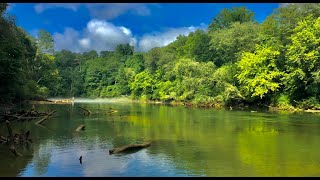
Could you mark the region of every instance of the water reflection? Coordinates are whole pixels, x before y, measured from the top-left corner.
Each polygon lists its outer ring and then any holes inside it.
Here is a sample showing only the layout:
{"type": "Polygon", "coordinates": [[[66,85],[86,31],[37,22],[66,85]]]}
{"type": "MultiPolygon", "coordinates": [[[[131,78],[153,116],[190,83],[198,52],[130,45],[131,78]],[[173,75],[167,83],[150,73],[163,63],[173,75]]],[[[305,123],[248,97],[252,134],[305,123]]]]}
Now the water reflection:
{"type": "MultiPolygon", "coordinates": [[[[39,109],[56,109],[59,114],[42,124],[52,130],[34,125],[33,122],[15,124],[15,129],[24,128],[30,129],[33,142],[31,150],[19,150],[25,155],[19,159],[15,158],[4,146],[0,146],[0,152],[4,160],[0,167],[0,176],[320,176],[320,156],[318,152],[320,145],[319,139],[320,121],[317,115],[300,113],[294,114],[258,113],[190,108],[128,103],[90,103],[80,104],[94,112],[95,109],[106,110],[110,108],[117,109],[117,113],[110,114],[94,113],[88,117],[83,115],[78,103],[72,105],[38,105],[39,109]],[[152,140],[152,145],[139,151],[120,155],[110,155],[107,150],[132,143],[137,143],[152,140]],[[74,131],[79,124],[85,124],[86,130],[78,133],[74,131]],[[78,162],[82,155],[82,165],[78,162]]],[[[0,127],[1,132],[6,132],[5,127],[0,127]]]]}

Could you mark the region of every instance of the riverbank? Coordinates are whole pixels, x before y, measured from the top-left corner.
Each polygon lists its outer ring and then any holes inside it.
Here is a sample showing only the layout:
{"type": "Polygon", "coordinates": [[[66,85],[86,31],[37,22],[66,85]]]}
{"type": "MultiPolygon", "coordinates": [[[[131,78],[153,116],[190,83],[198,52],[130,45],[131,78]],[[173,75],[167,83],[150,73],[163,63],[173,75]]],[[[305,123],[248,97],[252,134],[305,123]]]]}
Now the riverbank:
{"type": "MultiPolygon", "coordinates": [[[[278,112],[301,112],[320,113],[320,109],[304,109],[296,107],[291,106],[283,108],[283,107],[272,106],[262,105],[245,105],[242,103],[232,106],[226,106],[223,104],[216,103],[206,104],[196,104],[191,102],[171,101],[165,101],[147,100],[143,100],[135,99],[128,97],[119,97],[119,99],[126,99],[126,102],[140,103],[151,104],[157,104],[175,106],[182,106],[196,108],[209,108],[229,110],[230,111],[239,110],[255,112],[261,111],[278,112]]],[[[29,100],[25,100],[21,102],[20,103],[25,104],[32,104],[30,105],[39,104],[72,104],[76,102],[83,102],[78,100],[76,100],[80,98],[73,99],[69,99],[68,98],[64,99],[49,99],[29,100]]],[[[3,110],[9,110],[13,108],[19,104],[19,103],[4,103],[0,103],[0,108],[3,110]]],[[[119,102],[115,100],[118,98],[110,98],[110,102],[119,102]]],[[[100,101],[104,99],[99,98],[97,99],[89,99],[92,101],[96,101],[94,100],[100,101]]],[[[105,98],[108,99],[109,101],[109,98],[105,98]]]]}
{"type": "Polygon", "coordinates": [[[279,112],[290,112],[288,113],[301,112],[320,113],[320,109],[304,109],[292,106],[283,108],[285,107],[270,106],[264,105],[256,106],[258,105],[253,106],[245,105],[241,104],[233,106],[226,106],[222,104],[217,103],[213,104],[195,104],[191,102],[181,102],[175,101],[165,102],[161,101],[145,100],[141,100],[135,99],[132,101],[139,103],[155,104],[159,104],[177,106],[193,107],[198,108],[211,108],[228,110],[232,111],[233,110],[241,110],[255,112],[260,111],[279,112]]]}

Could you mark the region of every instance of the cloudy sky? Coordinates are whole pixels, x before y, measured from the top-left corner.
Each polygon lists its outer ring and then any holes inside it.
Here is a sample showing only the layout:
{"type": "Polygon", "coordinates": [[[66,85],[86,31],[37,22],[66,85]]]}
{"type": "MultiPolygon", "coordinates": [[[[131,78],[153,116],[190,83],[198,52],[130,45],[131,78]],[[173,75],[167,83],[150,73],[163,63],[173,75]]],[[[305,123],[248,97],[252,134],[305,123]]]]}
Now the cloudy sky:
{"type": "Polygon", "coordinates": [[[223,9],[238,6],[245,6],[254,12],[257,21],[261,22],[280,5],[276,3],[35,3],[11,3],[7,11],[8,13],[16,16],[17,21],[17,25],[22,27],[34,37],[40,29],[44,29],[52,34],[55,42],[55,50],[67,49],[76,52],[83,52],[92,50],[101,51],[105,50],[110,51],[114,50],[115,46],[122,43],[129,43],[134,46],[136,51],[146,51],[154,47],[159,47],[164,46],[175,40],[176,37],[181,34],[186,35],[197,29],[206,29],[210,23],[212,18],[223,9]]]}

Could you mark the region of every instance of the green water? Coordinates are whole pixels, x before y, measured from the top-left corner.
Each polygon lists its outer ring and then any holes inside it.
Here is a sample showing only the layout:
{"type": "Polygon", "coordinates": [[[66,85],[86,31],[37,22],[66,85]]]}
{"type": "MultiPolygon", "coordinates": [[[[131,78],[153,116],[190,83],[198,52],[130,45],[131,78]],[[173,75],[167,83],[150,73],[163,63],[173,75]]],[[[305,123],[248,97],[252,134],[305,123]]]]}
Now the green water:
{"type": "MultiPolygon", "coordinates": [[[[0,144],[0,176],[320,176],[320,114],[304,113],[287,114],[281,113],[231,111],[193,108],[131,103],[104,102],[88,103],[69,105],[37,105],[38,111],[57,110],[55,116],[44,122],[42,127],[34,124],[37,120],[26,122],[12,122],[12,128],[19,133],[19,129],[30,129],[33,143],[28,146],[16,146],[16,149],[24,156],[15,157],[5,144],[0,144]],[[119,146],[147,141],[153,141],[151,146],[131,154],[109,155],[108,150],[119,146]],[[117,113],[110,114],[102,113],[98,109],[109,109],[110,107],[118,110],[117,113]],[[79,104],[94,112],[89,116],[84,116],[79,104]],[[86,130],[76,134],[75,130],[79,124],[85,124],[86,130]],[[80,156],[84,156],[81,165],[78,160],[80,156]]],[[[7,135],[7,129],[3,122],[0,126],[0,135],[7,135]]]]}

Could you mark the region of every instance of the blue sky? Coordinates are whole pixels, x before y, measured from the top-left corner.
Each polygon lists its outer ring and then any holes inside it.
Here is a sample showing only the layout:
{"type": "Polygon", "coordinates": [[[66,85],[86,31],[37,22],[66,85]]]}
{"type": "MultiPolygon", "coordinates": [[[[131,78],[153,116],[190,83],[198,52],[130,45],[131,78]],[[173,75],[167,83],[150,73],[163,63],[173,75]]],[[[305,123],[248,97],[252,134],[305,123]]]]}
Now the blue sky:
{"type": "Polygon", "coordinates": [[[23,28],[32,35],[36,36],[38,29],[44,29],[51,33],[55,41],[55,50],[66,49],[77,52],[82,52],[92,50],[113,50],[116,45],[122,43],[129,43],[134,46],[137,51],[146,51],[153,47],[162,46],[166,45],[174,40],[180,33],[185,35],[197,29],[206,29],[210,23],[212,18],[219,13],[222,9],[240,6],[245,6],[255,13],[255,17],[258,22],[262,22],[266,17],[272,13],[275,8],[279,7],[279,3],[101,3],[99,4],[87,3],[11,3],[7,11],[8,13],[16,16],[17,20],[17,25],[23,28]]]}

